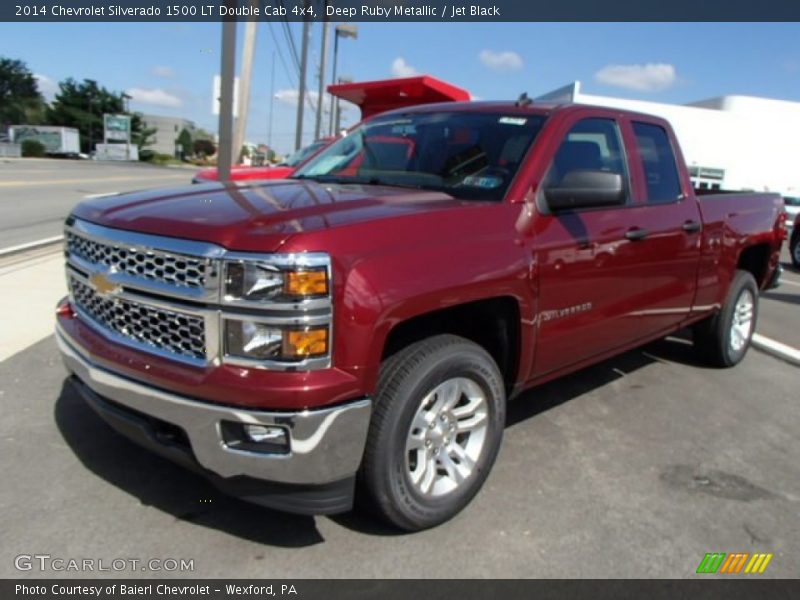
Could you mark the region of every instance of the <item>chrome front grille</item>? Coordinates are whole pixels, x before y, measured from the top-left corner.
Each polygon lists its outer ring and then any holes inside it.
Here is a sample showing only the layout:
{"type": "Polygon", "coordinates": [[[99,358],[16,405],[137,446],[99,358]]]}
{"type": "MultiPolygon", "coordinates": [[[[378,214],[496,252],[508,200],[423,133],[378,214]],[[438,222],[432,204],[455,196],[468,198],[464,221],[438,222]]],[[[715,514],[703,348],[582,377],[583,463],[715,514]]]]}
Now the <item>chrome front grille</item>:
{"type": "Polygon", "coordinates": [[[208,259],[165,252],[148,248],[105,242],[96,241],[72,231],[66,231],[66,248],[69,253],[78,257],[89,263],[103,265],[114,270],[134,277],[166,284],[177,287],[192,288],[205,288],[212,265],[208,259]]]}
{"type": "Polygon", "coordinates": [[[176,355],[206,361],[206,340],[204,319],[197,316],[165,309],[141,303],[125,298],[105,298],[96,293],[92,288],[74,276],[70,276],[69,281],[73,299],[78,308],[99,325],[117,335],[152,349],[176,355]]]}
{"type": "MultiPolygon", "coordinates": [[[[302,328],[317,324],[328,324],[332,328],[332,304],[330,298],[312,298],[299,301],[251,302],[233,302],[222,292],[225,285],[222,275],[226,262],[257,261],[280,269],[303,268],[316,261],[327,266],[330,281],[330,258],[324,253],[261,254],[230,251],[216,244],[105,227],[70,216],[65,226],[65,256],[71,298],[78,314],[92,328],[113,342],[198,367],[225,363],[239,364],[234,358],[225,355],[224,332],[228,320],[251,320],[281,328],[302,328]]],[[[330,355],[323,357],[311,357],[301,361],[253,360],[246,365],[273,370],[308,370],[330,367],[330,355]]]]}

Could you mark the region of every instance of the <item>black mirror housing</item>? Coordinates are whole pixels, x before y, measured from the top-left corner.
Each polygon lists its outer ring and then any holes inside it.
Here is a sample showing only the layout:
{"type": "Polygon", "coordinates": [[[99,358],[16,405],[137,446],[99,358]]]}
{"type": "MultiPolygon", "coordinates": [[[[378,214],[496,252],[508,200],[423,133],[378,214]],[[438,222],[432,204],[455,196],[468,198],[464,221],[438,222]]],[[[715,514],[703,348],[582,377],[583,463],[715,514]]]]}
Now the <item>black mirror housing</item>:
{"type": "Polygon", "coordinates": [[[581,170],[568,171],[559,185],[545,188],[544,193],[548,208],[554,212],[586,208],[594,208],[615,206],[625,204],[625,195],[622,177],[620,174],[599,170],[581,170]]]}

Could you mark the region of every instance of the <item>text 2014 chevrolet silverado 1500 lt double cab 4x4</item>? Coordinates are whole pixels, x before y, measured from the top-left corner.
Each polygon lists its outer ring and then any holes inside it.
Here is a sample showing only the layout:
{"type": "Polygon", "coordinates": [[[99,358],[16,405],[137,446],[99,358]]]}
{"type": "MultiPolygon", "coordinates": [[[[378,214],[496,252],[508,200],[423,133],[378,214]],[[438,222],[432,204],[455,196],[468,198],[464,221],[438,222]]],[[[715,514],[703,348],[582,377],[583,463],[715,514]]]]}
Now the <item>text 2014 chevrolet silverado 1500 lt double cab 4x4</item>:
{"type": "Polygon", "coordinates": [[[696,197],[671,127],[662,119],[617,110],[575,105],[535,105],[520,103],[450,103],[401,109],[375,116],[327,148],[289,179],[248,185],[205,184],[180,190],[140,192],[82,202],[66,223],[66,257],[70,295],[58,307],[57,338],[74,385],[105,420],[146,447],[203,473],[232,494],[286,511],[328,513],[350,510],[356,493],[393,524],[411,531],[432,526],[457,514],[479,490],[495,460],[503,433],[506,399],[533,386],[691,325],[700,354],[717,366],[735,366],[747,351],[756,321],[759,291],[776,283],[780,246],[786,234],[781,197],[765,193],[696,197]]]}

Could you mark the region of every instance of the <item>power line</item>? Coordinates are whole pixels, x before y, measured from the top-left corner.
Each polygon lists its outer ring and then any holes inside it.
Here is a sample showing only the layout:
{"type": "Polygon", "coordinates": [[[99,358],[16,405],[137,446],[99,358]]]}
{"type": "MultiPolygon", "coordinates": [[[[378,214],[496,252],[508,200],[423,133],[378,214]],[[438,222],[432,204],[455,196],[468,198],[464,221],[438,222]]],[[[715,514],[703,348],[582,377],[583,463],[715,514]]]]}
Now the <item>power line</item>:
{"type": "Polygon", "coordinates": [[[279,43],[272,27],[271,21],[267,21],[267,24],[276,49],[277,49],[278,55],[288,80],[294,86],[296,86],[296,77],[293,77],[288,67],[279,43]]]}

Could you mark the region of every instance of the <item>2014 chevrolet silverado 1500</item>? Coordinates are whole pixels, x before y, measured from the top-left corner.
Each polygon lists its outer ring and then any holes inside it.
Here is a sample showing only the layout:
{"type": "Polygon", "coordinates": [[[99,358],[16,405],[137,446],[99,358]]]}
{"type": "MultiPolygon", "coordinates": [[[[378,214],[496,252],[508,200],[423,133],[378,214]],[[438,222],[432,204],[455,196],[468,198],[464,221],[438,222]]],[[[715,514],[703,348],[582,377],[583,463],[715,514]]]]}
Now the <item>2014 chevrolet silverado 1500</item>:
{"type": "Polygon", "coordinates": [[[279,509],[309,514],[349,511],[356,496],[400,528],[415,530],[439,524],[459,512],[480,489],[497,455],[503,433],[506,399],[528,388],[691,325],[700,355],[720,367],[736,365],[747,351],[756,321],[759,291],[777,282],[779,250],[786,234],[781,197],[767,193],[695,197],[674,133],[666,121],[646,115],[581,105],[540,105],[520,103],[450,103],[398,109],[372,118],[324,150],[289,179],[248,185],[215,183],[166,192],[156,190],[91,200],[77,206],[66,222],[66,258],[70,295],[58,305],[57,338],[73,383],[95,410],[117,429],[151,449],[200,472],[231,493],[279,509]]]}

